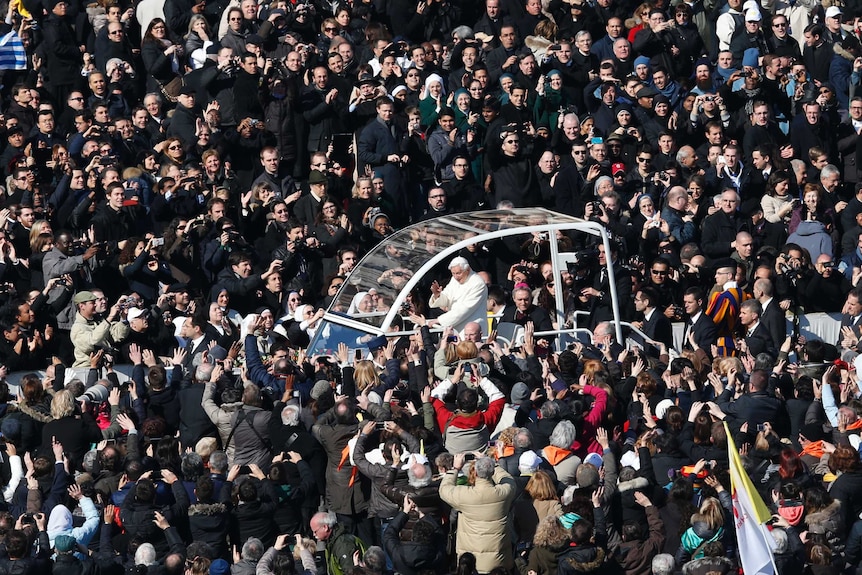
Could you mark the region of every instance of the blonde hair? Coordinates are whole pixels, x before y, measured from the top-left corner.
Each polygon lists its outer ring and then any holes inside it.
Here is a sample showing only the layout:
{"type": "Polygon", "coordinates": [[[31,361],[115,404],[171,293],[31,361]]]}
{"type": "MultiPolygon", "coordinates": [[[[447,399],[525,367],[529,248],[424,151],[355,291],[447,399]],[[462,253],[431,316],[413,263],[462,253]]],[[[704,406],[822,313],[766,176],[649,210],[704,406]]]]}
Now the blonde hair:
{"type": "Polygon", "coordinates": [[[557,501],[558,499],[555,486],[549,475],[545,472],[540,470],[535,472],[529,480],[525,488],[525,492],[535,501],[557,501]]]}
{"type": "Polygon", "coordinates": [[[211,437],[204,437],[197,442],[195,446],[194,450],[206,463],[212,453],[218,449],[218,445],[216,439],[211,437]]]}
{"type": "Polygon", "coordinates": [[[354,370],[354,379],[357,391],[362,391],[369,387],[375,387],[381,384],[379,376],[373,362],[369,360],[361,360],[355,363],[354,370]]]}
{"type": "Polygon", "coordinates": [[[57,392],[52,399],[50,410],[52,417],[56,420],[70,416],[74,413],[75,405],[75,399],[71,392],[65,389],[57,392]]]}
{"type": "Polygon", "coordinates": [[[718,499],[712,497],[708,497],[702,502],[699,513],[692,515],[692,525],[696,517],[700,515],[699,520],[707,523],[710,528],[714,530],[724,525],[724,511],[718,499]]]}
{"type": "Polygon", "coordinates": [[[738,374],[742,374],[744,371],[744,367],[740,359],[736,357],[721,357],[714,364],[714,371],[721,376],[726,376],[731,368],[735,368],[738,374]]]}
{"type": "Polygon", "coordinates": [[[367,177],[363,176],[358,178],[353,188],[352,193],[352,198],[359,198],[360,182],[367,181],[369,185],[372,185],[372,191],[373,189],[373,180],[371,177],[367,177]]]}
{"type": "Polygon", "coordinates": [[[301,561],[301,556],[300,554],[302,550],[305,550],[312,554],[316,553],[317,548],[317,544],[313,539],[307,538],[303,538],[299,544],[295,546],[293,552],[293,556],[295,560],[301,561]]]}
{"type": "Polygon", "coordinates": [[[473,341],[460,341],[455,345],[458,359],[466,360],[476,358],[478,355],[478,349],[473,341]]]}

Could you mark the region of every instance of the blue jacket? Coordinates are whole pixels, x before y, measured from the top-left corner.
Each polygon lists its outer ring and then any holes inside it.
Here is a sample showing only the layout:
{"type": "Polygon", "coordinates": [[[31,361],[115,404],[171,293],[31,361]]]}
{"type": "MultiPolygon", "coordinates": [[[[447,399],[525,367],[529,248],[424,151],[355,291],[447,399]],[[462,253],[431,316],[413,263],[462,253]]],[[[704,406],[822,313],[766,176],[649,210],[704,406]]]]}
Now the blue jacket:
{"type": "MultiPolygon", "coordinates": [[[[254,334],[246,335],[245,347],[246,351],[246,365],[248,372],[249,378],[263,390],[267,391],[277,399],[283,394],[285,387],[284,379],[273,375],[268,372],[261,359],[254,334]]],[[[309,380],[294,383],[294,390],[301,392],[301,399],[303,403],[310,401],[310,393],[313,386],[313,382],[309,380]]]]}

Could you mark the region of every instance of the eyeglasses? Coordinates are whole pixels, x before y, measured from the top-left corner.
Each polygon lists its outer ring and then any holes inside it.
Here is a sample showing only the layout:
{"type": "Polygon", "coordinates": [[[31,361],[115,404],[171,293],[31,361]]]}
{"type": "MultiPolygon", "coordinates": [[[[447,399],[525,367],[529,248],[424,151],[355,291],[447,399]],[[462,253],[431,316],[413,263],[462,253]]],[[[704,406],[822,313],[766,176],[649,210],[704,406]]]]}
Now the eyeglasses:
{"type": "Polygon", "coordinates": [[[152,28],[152,31],[164,31],[166,27],[162,26],[156,26],[152,28]]]}
{"type": "Polygon", "coordinates": [[[84,99],[83,97],[79,96],[77,97],[69,97],[68,100],[73,101],[83,101],[84,99]]]}
{"type": "Polygon", "coordinates": [[[787,23],[785,22],[773,22],[772,27],[779,28],[783,28],[787,26],[787,23]]]}
{"type": "Polygon", "coordinates": [[[109,35],[121,35],[123,34],[123,30],[116,30],[115,31],[111,31],[110,30],[109,35]]]}
{"type": "Polygon", "coordinates": [[[668,272],[667,270],[651,270],[652,275],[665,276],[669,273],[668,272]]]}
{"type": "Polygon", "coordinates": [[[508,144],[518,144],[519,142],[519,140],[506,140],[505,143],[508,144]]]}
{"type": "Polygon", "coordinates": [[[337,31],[337,28],[333,27],[326,27],[324,28],[325,32],[333,32],[337,31]]]}
{"type": "Polygon", "coordinates": [[[639,162],[648,163],[646,162],[651,162],[652,158],[648,158],[638,157],[637,160],[639,162]]]}
{"type": "Polygon", "coordinates": [[[229,17],[229,21],[242,21],[242,18],[231,17],[230,19],[229,17]]]}
{"type": "Polygon", "coordinates": [[[586,154],[586,150],[574,150],[573,149],[572,154],[577,155],[584,155],[586,154]]]}
{"type": "Polygon", "coordinates": [[[169,146],[168,149],[173,151],[174,150],[180,150],[181,148],[181,146],[177,145],[171,145],[173,146],[169,146]]]}

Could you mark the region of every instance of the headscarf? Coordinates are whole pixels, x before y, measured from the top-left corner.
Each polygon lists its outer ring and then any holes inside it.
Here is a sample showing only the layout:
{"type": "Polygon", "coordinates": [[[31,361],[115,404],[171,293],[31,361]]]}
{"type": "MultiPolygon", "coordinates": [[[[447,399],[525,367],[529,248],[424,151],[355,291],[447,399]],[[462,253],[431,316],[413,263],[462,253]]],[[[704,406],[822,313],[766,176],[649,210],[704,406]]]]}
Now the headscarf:
{"type": "Polygon", "coordinates": [[[348,308],[347,313],[349,315],[356,313],[359,313],[358,308],[361,302],[365,297],[371,295],[366,291],[358,292],[353,298],[348,308]]]}
{"type": "Polygon", "coordinates": [[[459,88],[454,92],[453,101],[453,107],[457,113],[458,112],[465,113],[458,107],[457,103],[459,96],[463,94],[468,96],[468,113],[469,111],[469,91],[463,88],[459,88]]]}
{"type": "Polygon", "coordinates": [[[426,94],[426,98],[431,98],[430,91],[430,87],[433,82],[439,82],[441,86],[441,98],[445,97],[446,94],[445,89],[445,84],[441,76],[435,73],[428,75],[425,81],[426,94]]]}

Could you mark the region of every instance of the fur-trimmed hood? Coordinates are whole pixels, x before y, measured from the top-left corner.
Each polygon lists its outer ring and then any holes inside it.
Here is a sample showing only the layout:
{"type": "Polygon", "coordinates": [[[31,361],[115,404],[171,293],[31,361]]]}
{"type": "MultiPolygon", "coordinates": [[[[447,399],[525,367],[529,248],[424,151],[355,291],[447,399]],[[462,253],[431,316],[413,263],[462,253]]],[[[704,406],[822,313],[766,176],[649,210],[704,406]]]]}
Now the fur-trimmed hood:
{"type": "Polygon", "coordinates": [[[50,413],[50,406],[43,403],[28,404],[22,403],[18,405],[18,411],[28,416],[41,423],[47,423],[53,421],[53,418],[50,413]]]}
{"type": "Polygon", "coordinates": [[[600,569],[604,563],[606,556],[606,552],[601,548],[593,546],[581,547],[575,548],[575,554],[569,554],[565,559],[566,563],[575,571],[582,573],[589,573],[594,572],[600,569]]]}
{"type": "Polygon", "coordinates": [[[837,41],[833,46],[833,50],[835,54],[851,62],[851,63],[855,60],[855,56],[850,52],[843,47],[837,41]]]}
{"type": "Polygon", "coordinates": [[[642,477],[637,477],[633,479],[628,481],[619,482],[617,486],[618,491],[622,494],[622,493],[631,491],[642,490],[648,487],[649,483],[647,479],[642,477]]]}
{"type": "Polygon", "coordinates": [[[201,516],[219,516],[224,514],[227,510],[226,506],[221,503],[209,504],[197,503],[190,506],[188,510],[188,515],[192,516],[196,515],[201,516]]]}
{"type": "Polygon", "coordinates": [[[835,500],[824,509],[810,513],[805,516],[804,521],[808,526],[810,532],[824,534],[828,532],[835,534],[842,532],[842,524],[841,501],[835,500]]]}

